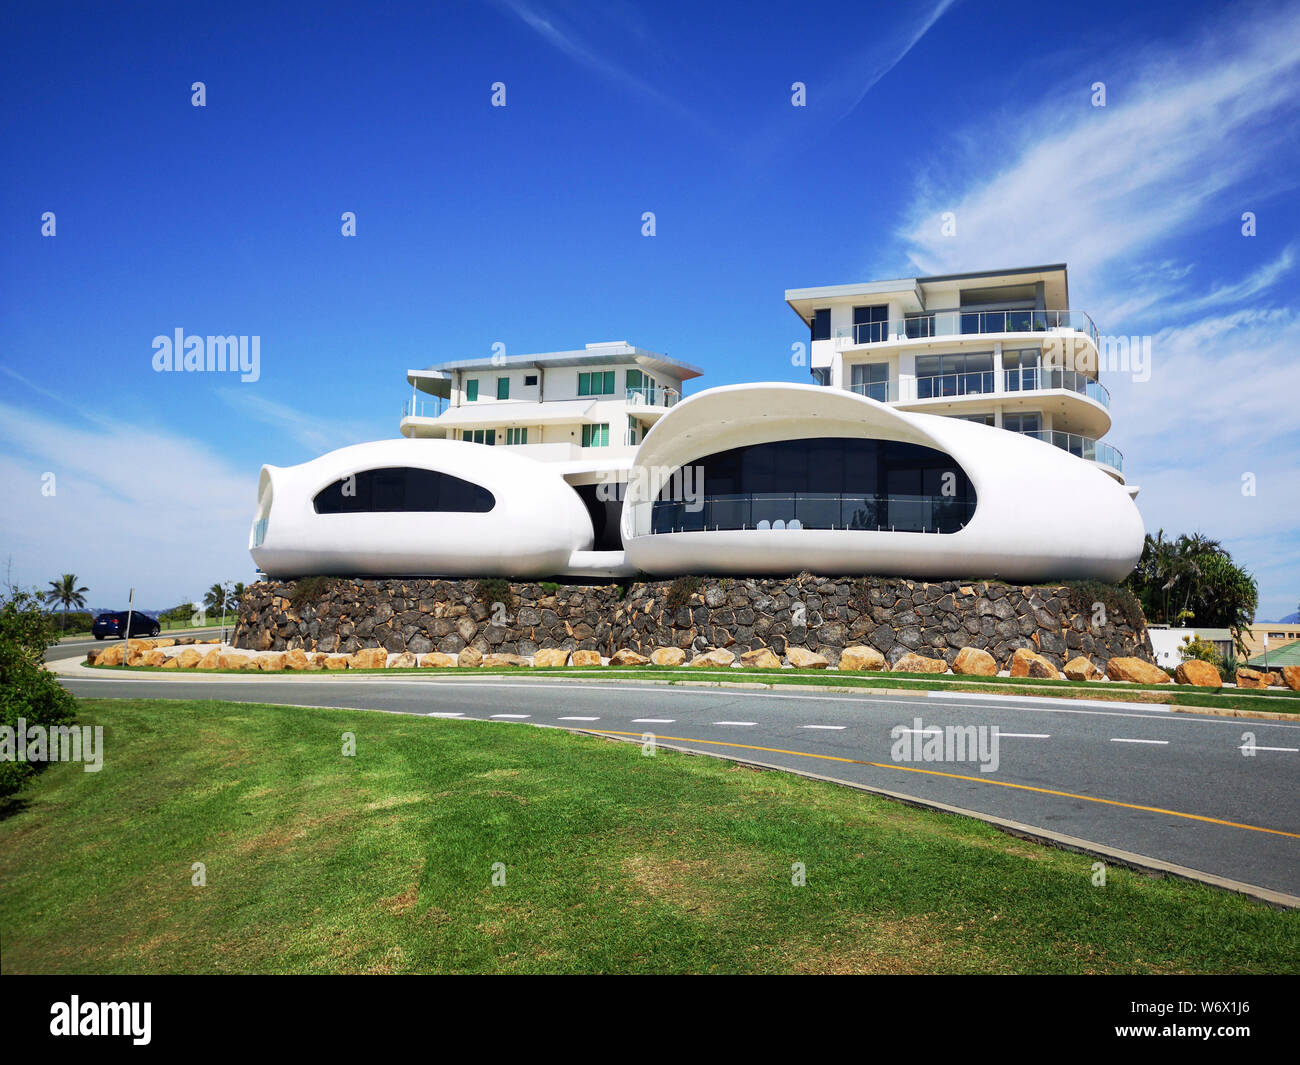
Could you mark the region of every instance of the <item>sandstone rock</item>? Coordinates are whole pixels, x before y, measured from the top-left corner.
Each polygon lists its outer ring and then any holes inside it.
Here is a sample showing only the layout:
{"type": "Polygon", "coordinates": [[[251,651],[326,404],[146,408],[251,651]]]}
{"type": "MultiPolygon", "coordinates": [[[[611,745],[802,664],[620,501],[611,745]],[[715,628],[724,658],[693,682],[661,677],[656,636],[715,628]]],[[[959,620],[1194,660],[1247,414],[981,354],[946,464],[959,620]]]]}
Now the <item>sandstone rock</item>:
{"type": "Polygon", "coordinates": [[[271,672],[276,672],[284,670],[286,666],[286,654],[281,652],[262,655],[256,660],[257,667],[260,671],[271,672]]]}
{"type": "Polygon", "coordinates": [[[888,671],[889,667],[883,655],[874,647],[863,645],[854,645],[843,649],[838,668],[842,671],[888,671]]]}
{"type": "Polygon", "coordinates": [[[175,656],[171,656],[166,658],[162,664],[161,668],[166,669],[179,669],[179,662],[175,656]]]}
{"type": "Polygon", "coordinates": [[[255,668],[254,659],[247,655],[235,653],[221,653],[218,662],[219,668],[231,670],[243,670],[255,668]]]}
{"type": "Polygon", "coordinates": [[[350,666],[350,656],[339,654],[331,654],[326,657],[324,665],[326,670],[331,671],[347,670],[350,666]]]}
{"type": "Polygon", "coordinates": [[[126,643],[127,652],[136,651],[143,651],[152,649],[154,645],[152,640],[131,638],[126,643]]]}
{"type": "Polygon", "coordinates": [[[504,653],[493,653],[482,657],[480,665],[484,668],[511,668],[528,667],[528,660],[516,654],[504,653]]]}
{"type": "Polygon", "coordinates": [[[317,671],[326,669],[326,662],[329,655],[323,652],[312,652],[308,657],[309,665],[309,669],[313,671],[317,671]]]}
{"type": "Polygon", "coordinates": [[[386,667],[392,669],[411,669],[418,668],[418,661],[416,657],[413,653],[406,651],[394,655],[388,658],[386,667]]]}
{"type": "Polygon", "coordinates": [[[459,663],[455,656],[435,651],[420,656],[418,660],[418,668],[449,668],[454,667],[459,663]]]}
{"type": "Polygon", "coordinates": [[[609,666],[642,666],[650,664],[649,658],[629,649],[619,649],[609,659],[609,666]]]}
{"type": "Polygon", "coordinates": [[[1269,671],[1263,674],[1269,686],[1282,686],[1282,679],[1281,674],[1277,671],[1269,671]]]}
{"type": "Polygon", "coordinates": [[[686,659],[685,651],[678,647],[659,647],[654,650],[650,656],[653,664],[663,666],[682,666],[686,659]]]}
{"type": "Polygon", "coordinates": [[[175,646],[177,641],[173,638],[159,638],[151,641],[154,648],[163,648],[175,646]]]}
{"type": "Polygon", "coordinates": [[[384,669],[387,662],[388,652],[381,647],[363,648],[350,655],[349,669],[384,669]]]}
{"type": "Polygon", "coordinates": [[[1176,669],[1174,676],[1177,683],[1204,687],[1221,688],[1221,678],[1218,670],[1210,663],[1195,659],[1191,659],[1180,663],[1176,669]]]}
{"type": "Polygon", "coordinates": [[[1300,691],[1300,666],[1284,666],[1281,670],[1282,679],[1285,685],[1292,690],[1296,691],[1300,691]]]}
{"type": "Polygon", "coordinates": [[[898,658],[893,667],[893,671],[898,672],[925,673],[937,674],[946,672],[948,668],[945,660],[932,658],[913,652],[909,652],[898,658]]]}
{"type": "Polygon", "coordinates": [[[1025,677],[1056,680],[1060,679],[1060,674],[1054,665],[1041,655],[1026,648],[1019,648],[1012,655],[1009,668],[1010,677],[1025,677]]]}
{"type": "Polygon", "coordinates": [[[167,656],[160,650],[151,649],[143,653],[139,660],[136,664],[139,666],[158,667],[164,666],[167,656]]]}
{"type": "Polygon", "coordinates": [[[204,654],[196,666],[197,669],[209,670],[221,668],[221,662],[222,654],[219,649],[213,648],[204,654]]]}
{"type": "Polygon", "coordinates": [[[586,667],[601,666],[602,662],[601,657],[598,651],[587,649],[575,650],[572,655],[572,665],[575,667],[586,667]]]}
{"type": "Polygon", "coordinates": [[[1106,669],[1107,676],[1113,680],[1147,684],[1162,684],[1171,682],[1170,676],[1158,667],[1141,659],[1132,657],[1115,657],[1108,661],[1106,669]]]}
{"type": "Polygon", "coordinates": [[[729,668],[735,659],[735,655],[731,651],[722,648],[698,654],[689,663],[690,667],[713,668],[729,668]]]}
{"type": "Polygon", "coordinates": [[[780,658],[768,648],[764,647],[742,653],[741,658],[742,665],[749,668],[770,669],[780,669],[782,664],[780,658]]]}
{"type": "Polygon", "coordinates": [[[1091,681],[1101,679],[1103,673],[1085,656],[1080,655],[1068,661],[1064,667],[1064,673],[1067,678],[1074,681],[1091,681]]]}
{"type": "Polygon", "coordinates": [[[286,653],[284,657],[284,668],[293,671],[307,671],[310,667],[310,662],[305,652],[300,649],[293,649],[286,653]]]}
{"type": "Polygon", "coordinates": [[[201,654],[190,647],[186,647],[186,649],[180,652],[176,657],[177,667],[184,669],[194,669],[199,665],[203,658],[201,654]]]}
{"type": "Polygon", "coordinates": [[[996,676],[998,672],[996,660],[987,651],[967,646],[962,647],[953,661],[951,667],[954,674],[985,676],[996,676]]]}
{"type": "Polygon", "coordinates": [[[121,645],[107,647],[97,657],[96,664],[104,666],[114,666],[121,665],[123,656],[124,649],[121,645]]]}
{"type": "Polygon", "coordinates": [[[794,668],[807,669],[823,669],[829,667],[829,661],[823,654],[799,647],[789,647],[786,652],[787,659],[794,668]]]}
{"type": "Polygon", "coordinates": [[[537,651],[533,657],[533,665],[537,668],[557,668],[566,666],[570,658],[570,651],[562,648],[542,648],[537,651]]]}
{"type": "Polygon", "coordinates": [[[1238,667],[1235,678],[1237,687],[1245,689],[1262,689],[1268,687],[1267,677],[1259,671],[1246,667],[1238,667]]]}

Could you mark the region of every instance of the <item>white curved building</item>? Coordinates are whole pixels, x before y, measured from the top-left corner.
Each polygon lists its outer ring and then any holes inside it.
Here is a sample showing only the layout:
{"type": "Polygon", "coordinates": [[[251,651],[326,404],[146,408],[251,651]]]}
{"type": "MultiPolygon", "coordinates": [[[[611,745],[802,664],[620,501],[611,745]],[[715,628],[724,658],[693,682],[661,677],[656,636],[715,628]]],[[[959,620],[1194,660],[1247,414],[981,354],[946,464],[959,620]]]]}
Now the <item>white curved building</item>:
{"type": "Polygon", "coordinates": [[[467,359],[407,373],[416,395],[402,413],[402,439],[354,445],[292,468],[264,467],[249,548],[259,568],[275,578],[313,574],[580,577],[722,573],[862,573],[930,578],[991,576],[1027,581],[1080,577],[1121,580],[1140,557],[1144,530],[1117,451],[1097,439],[1109,429],[1108,395],[1097,379],[1098,335],[1087,315],[1065,310],[1066,280],[1063,266],[788,291],[787,301],[810,327],[813,385],[774,383],[723,386],[681,400],[681,385],[701,372],[688,364],[617,341],[543,355],[467,359]]]}

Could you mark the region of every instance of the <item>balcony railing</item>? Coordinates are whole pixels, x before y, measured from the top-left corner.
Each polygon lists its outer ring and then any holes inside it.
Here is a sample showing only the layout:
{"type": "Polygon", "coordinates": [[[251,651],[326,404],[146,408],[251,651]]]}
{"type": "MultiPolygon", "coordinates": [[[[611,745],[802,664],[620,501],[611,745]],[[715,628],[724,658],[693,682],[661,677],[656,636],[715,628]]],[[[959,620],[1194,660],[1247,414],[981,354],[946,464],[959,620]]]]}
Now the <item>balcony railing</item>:
{"type": "Polygon", "coordinates": [[[421,417],[436,418],[442,415],[447,408],[447,401],[436,397],[428,400],[407,399],[404,403],[402,409],[402,418],[413,417],[421,417]]]}
{"type": "Polygon", "coordinates": [[[994,393],[994,370],[925,376],[916,378],[917,399],[925,399],[994,393]]]}
{"type": "Polygon", "coordinates": [[[1072,433],[1051,430],[1027,431],[1022,434],[1048,443],[1065,450],[1078,457],[1110,466],[1119,472],[1123,473],[1123,455],[1119,450],[1108,444],[1072,433]]]}
{"type": "Polygon", "coordinates": [[[626,391],[626,400],[631,405],[638,405],[672,407],[680,399],[680,395],[676,390],[661,386],[630,387],[626,391]]]}
{"type": "Polygon", "coordinates": [[[1025,333],[1046,332],[1053,329],[1071,329],[1085,333],[1098,345],[1099,335],[1096,326],[1085,312],[1068,310],[990,309],[986,310],[948,310],[907,316],[903,321],[860,323],[837,332],[837,337],[848,340],[854,345],[884,342],[898,338],[917,339],[984,333],[1025,333]]]}
{"type": "Polygon", "coordinates": [[[710,496],[699,502],[656,501],[652,506],[651,533],[734,530],[778,531],[823,530],[888,531],[924,533],[952,533],[960,530],[970,519],[977,504],[943,496],[903,495],[889,496],[801,493],[753,493],[710,496]]]}
{"type": "Polygon", "coordinates": [[[1097,381],[1077,371],[1028,367],[1005,370],[1004,388],[1007,392],[1058,389],[1070,390],[1090,397],[1109,409],[1111,399],[1108,390],[1097,381]]]}
{"type": "Polygon", "coordinates": [[[881,382],[863,382],[850,385],[850,390],[855,393],[885,403],[896,397],[891,394],[893,387],[890,381],[881,382]]]}

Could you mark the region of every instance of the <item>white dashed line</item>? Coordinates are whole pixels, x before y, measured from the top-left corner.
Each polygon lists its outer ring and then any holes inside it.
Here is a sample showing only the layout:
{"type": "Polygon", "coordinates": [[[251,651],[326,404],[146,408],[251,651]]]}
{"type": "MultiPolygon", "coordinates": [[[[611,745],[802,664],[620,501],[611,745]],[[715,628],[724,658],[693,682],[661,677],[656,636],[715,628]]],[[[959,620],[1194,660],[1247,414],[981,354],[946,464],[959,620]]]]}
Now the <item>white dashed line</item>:
{"type": "Polygon", "coordinates": [[[1271,747],[1247,745],[1242,745],[1236,749],[1244,751],[1265,751],[1295,753],[1300,753],[1300,748],[1288,747],[1271,747]]]}
{"type": "Polygon", "coordinates": [[[490,716],[494,719],[514,719],[518,720],[527,719],[532,716],[528,714],[494,714],[490,716]]]}
{"type": "Polygon", "coordinates": [[[424,715],[437,718],[459,718],[464,716],[463,713],[457,712],[432,712],[424,715]]]}
{"type": "Polygon", "coordinates": [[[633,719],[631,723],[667,724],[675,723],[675,719],[633,719]]]}
{"type": "Polygon", "coordinates": [[[1127,738],[1113,738],[1109,741],[1113,742],[1128,743],[1159,745],[1166,745],[1171,741],[1165,740],[1127,738]]]}
{"type": "Polygon", "coordinates": [[[556,720],[563,721],[592,722],[600,720],[600,717],[588,716],[564,716],[559,718],[556,720]]]}
{"type": "Polygon", "coordinates": [[[800,726],[805,729],[822,730],[844,730],[847,726],[809,724],[809,725],[800,726]]]}
{"type": "Polygon", "coordinates": [[[756,725],[756,722],[748,721],[717,721],[712,723],[714,726],[737,726],[748,727],[756,725]]]}
{"type": "Polygon", "coordinates": [[[999,738],[1025,738],[1046,739],[1051,738],[1049,734],[1022,734],[1003,732],[999,730],[997,734],[999,738]]]}

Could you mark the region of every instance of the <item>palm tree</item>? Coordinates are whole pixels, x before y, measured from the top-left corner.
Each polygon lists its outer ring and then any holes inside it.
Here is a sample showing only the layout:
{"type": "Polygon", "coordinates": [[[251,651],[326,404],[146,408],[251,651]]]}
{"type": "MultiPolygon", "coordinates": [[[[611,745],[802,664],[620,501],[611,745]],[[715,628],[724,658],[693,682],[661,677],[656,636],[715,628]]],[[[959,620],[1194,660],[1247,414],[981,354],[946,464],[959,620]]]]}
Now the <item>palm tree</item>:
{"type": "Polygon", "coordinates": [[[1208,556],[1222,554],[1222,546],[1219,541],[1210,539],[1197,532],[1189,535],[1181,534],[1176,542],[1177,567],[1179,579],[1186,583],[1183,613],[1187,612],[1193,594],[1197,589],[1202,577],[1202,563],[1208,556]]]}
{"type": "Polygon", "coordinates": [[[77,586],[77,577],[73,574],[63,574],[58,580],[49,582],[50,590],[44,593],[45,600],[50,603],[62,605],[64,611],[61,624],[61,629],[66,629],[66,615],[70,606],[84,608],[86,604],[84,595],[89,588],[77,586]]]}
{"type": "Polygon", "coordinates": [[[246,591],[246,585],[242,582],[236,582],[231,593],[229,604],[232,611],[237,611],[239,607],[240,602],[246,591]]]}
{"type": "Polygon", "coordinates": [[[225,609],[227,597],[227,592],[224,586],[219,583],[215,583],[209,589],[204,598],[204,607],[214,612],[225,609]]]}

